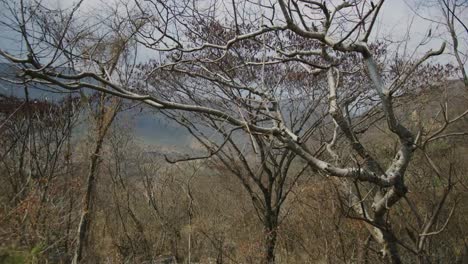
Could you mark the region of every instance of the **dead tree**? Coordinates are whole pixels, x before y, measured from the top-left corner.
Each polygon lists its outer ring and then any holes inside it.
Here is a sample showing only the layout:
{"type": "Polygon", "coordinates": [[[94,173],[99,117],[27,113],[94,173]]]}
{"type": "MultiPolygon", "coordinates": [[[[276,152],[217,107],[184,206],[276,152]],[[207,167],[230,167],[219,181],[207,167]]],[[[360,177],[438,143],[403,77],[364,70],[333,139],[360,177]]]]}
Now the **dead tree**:
{"type": "MultiPolygon", "coordinates": [[[[411,89],[419,88],[423,84],[414,79],[414,74],[427,60],[445,52],[445,42],[436,50],[429,50],[418,59],[395,60],[395,63],[379,59],[379,50],[372,47],[372,32],[384,2],[359,1],[334,3],[305,0],[280,0],[265,4],[241,1],[219,6],[215,0],[202,5],[191,2],[149,0],[124,4],[111,16],[130,26],[122,31],[125,38],[118,38],[119,45],[126,46],[136,43],[134,47],[144,46],[156,55],[138,68],[126,67],[112,74],[102,74],[102,60],[97,60],[91,55],[102,48],[102,38],[80,38],[85,30],[77,32],[76,28],[95,29],[84,21],[72,19],[79,9],[80,4],[71,9],[62,26],[55,28],[46,23],[39,23],[34,19],[41,7],[10,9],[19,22],[11,27],[21,35],[27,49],[27,54],[12,54],[0,49],[0,56],[21,68],[23,75],[32,81],[42,82],[69,90],[79,90],[85,88],[144,103],[157,109],[192,113],[208,116],[219,124],[224,123],[243,131],[252,138],[273,138],[275,144],[298,157],[319,174],[370,184],[377,190],[372,193],[373,201],[371,207],[360,206],[355,209],[366,223],[374,241],[378,243],[382,257],[394,263],[402,263],[398,240],[388,217],[390,211],[409,192],[405,179],[406,171],[423,137],[402,121],[395,107],[395,98],[411,89]],[[295,131],[278,106],[286,96],[301,96],[301,93],[282,93],[282,89],[272,92],[264,87],[265,80],[274,78],[273,66],[287,72],[292,69],[306,75],[318,74],[328,83],[328,117],[334,121],[339,132],[349,145],[356,157],[354,162],[343,164],[327,161],[308,148],[308,130],[295,131]],[[381,161],[365,143],[352,122],[358,115],[347,111],[353,106],[362,105],[379,107],[387,124],[387,131],[399,141],[388,165],[381,161]],[[341,78],[348,74],[365,76],[366,84],[354,86],[355,80],[341,78]],[[180,77],[178,90],[167,84],[167,75],[180,77]],[[63,62],[68,62],[74,71],[64,71],[55,66],[63,62]],[[132,82],[120,82],[111,76],[132,76],[132,82]],[[254,118],[246,116],[250,109],[262,109],[254,118]],[[242,68],[249,74],[238,75],[235,71],[242,68]],[[232,111],[239,101],[243,103],[239,111],[232,111]],[[44,56],[44,45],[53,56],[44,56]]],[[[446,137],[464,135],[457,132],[446,137]]],[[[466,111],[459,114],[460,118],[466,115],[466,111]]]]}

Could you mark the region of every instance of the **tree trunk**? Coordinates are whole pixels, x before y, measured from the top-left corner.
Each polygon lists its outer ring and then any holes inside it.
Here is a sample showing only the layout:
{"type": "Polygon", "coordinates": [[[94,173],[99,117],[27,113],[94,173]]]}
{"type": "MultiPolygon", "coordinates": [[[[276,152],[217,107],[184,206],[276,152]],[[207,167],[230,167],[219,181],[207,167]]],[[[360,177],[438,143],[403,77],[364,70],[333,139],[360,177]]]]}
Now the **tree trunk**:
{"type": "Polygon", "coordinates": [[[267,264],[271,264],[275,263],[275,250],[277,235],[276,229],[272,229],[274,230],[268,230],[265,239],[265,263],[267,264]]]}
{"type": "Polygon", "coordinates": [[[397,241],[392,231],[390,230],[382,230],[383,238],[384,242],[384,246],[382,250],[382,253],[384,258],[388,258],[392,264],[400,264],[402,263],[399,252],[398,251],[397,245],[397,241]]]}
{"type": "Polygon", "coordinates": [[[268,215],[266,216],[265,231],[264,252],[264,263],[267,264],[271,264],[275,263],[275,251],[277,236],[277,216],[268,215]]]}
{"type": "Polygon", "coordinates": [[[72,263],[77,264],[81,262],[83,255],[83,250],[86,243],[85,243],[90,224],[90,214],[98,169],[100,161],[100,155],[105,136],[117,113],[119,107],[120,101],[116,100],[112,106],[108,109],[105,106],[105,97],[102,93],[100,100],[100,110],[98,118],[97,140],[96,141],[95,148],[91,156],[89,171],[86,184],[86,191],[83,203],[80,222],[77,233],[77,243],[72,263]]]}
{"type": "Polygon", "coordinates": [[[99,138],[94,151],[91,158],[90,167],[87,179],[86,187],[86,191],[84,199],[84,203],[82,209],[81,218],[78,229],[77,236],[77,243],[72,263],[77,264],[81,262],[83,250],[89,227],[90,217],[90,212],[92,200],[92,196],[94,191],[95,185],[97,168],[100,161],[99,156],[103,141],[103,138],[99,138]]]}

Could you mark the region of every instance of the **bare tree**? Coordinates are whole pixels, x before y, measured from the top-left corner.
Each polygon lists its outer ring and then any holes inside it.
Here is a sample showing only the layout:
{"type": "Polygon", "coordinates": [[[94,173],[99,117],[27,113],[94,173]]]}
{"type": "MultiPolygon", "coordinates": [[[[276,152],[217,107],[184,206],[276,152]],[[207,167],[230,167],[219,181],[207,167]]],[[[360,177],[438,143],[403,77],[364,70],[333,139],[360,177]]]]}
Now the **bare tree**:
{"type": "Polygon", "coordinates": [[[32,247],[43,244],[43,253],[47,254],[54,249],[69,242],[67,237],[62,233],[62,229],[49,229],[48,225],[52,223],[59,226],[66,217],[70,217],[67,211],[66,198],[73,199],[73,195],[62,184],[69,179],[62,176],[67,170],[71,171],[66,163],[67,159],[66,142],[70,140],[73,131],[76,127],[80,110],[78,98],[66,97],[62,100],[50,101],[30,97],[28,92],[34,88],[24,86],[25,98],[1,96],[2,137],[1,146],[1,180],[3,184],[2,198],[7,198],[2,216],[2,223],[11,223],[10,228],[3,229],[8,235],[6,240],[17,240],[32,247]],[[57,242],[52,242],[54,236],[60,238],[57,242]],[[56,206],[50,206],[49,202],[53,202],[56,206]]]}
{"type": "Polygon", "coordinates": [[[435,1],[414,1],[414,3],[411,7],[413,12],[419,17],[431,23],[436,25],[435,30],[431,28],[428,33],[428,37],[434,34],[439,34],[441,38],[446,39],[449,44],[450,42],[451,49],[448,53],[454,58],[458,66],[460,75],[463,80],[466,88],[468,84],[468,79],[465,67],[467,56],[465,50],[468,44],[468,28],[466,24],[464,15],[468,7],[468,2],[464,0],[437,0],[435,1]],[[437,14],[434,16],[430,16],[424,13],[432,13],[437,14]],[[442,32],[436,32],[440,29],[442,32]],[[442,29],[439,28],[440,25],[442,29]]]}
{"type": "MultiPolygon", "coordinates": [[[[114,72],[103,66],[103,61],[92,55],[102,47],[102,38],[84,37],[82,28],[106,31],[103,28],[88,26],[85,22],[72,20],[79,7],[79,3],[70,12],[62,26],[51,31],[53,24],[37,22],[34,18],[40,5],[24,8],[22,0],[20,10],[10,8],[18,23],[12,27],[20,33],[27,48],[27,54],[13,55],[0,49],[0,56],[21,68],[23,75],[32,81],[42,82],[69,90],[90,89],[141,102],[158,109],[194,113],[209,117],[215,128],[222,128],[227,124],[246,133],[251,139],[251,146],[265,147],[263,162],[276,162],[276,158],[270,159],[269,142],[274,142],[274,147],[284,149],[285,158],[298,156],[312,169],[321,174],[356,182],[367,183],[374,187],[372,206],[366,206],[355,192],[350,194],[353,208],[367,224],[369,232],[381,248],[382,257],[394,263],[402,263],[398,240],[388,216],[393,207],[406,196],[408,189],[405,179],[406,171],[419,144],[426,140],[420,131],[412,131],[396,110],[394,99],[409,90],[420,88],[413,75],[427,60],[444,52],[445,42],[438,49],[428,51],[416,60],[397,61],[395,65],[379,58],[379,49],[372,47],[371,34],[384,1],[323,2],[306,0],[279,0],[266,3],[215,1],[165,1],[151,0],[120,4],[112,17],[130,26],[117,32],[125,32],[121,45],[127,47],[136,42],[153,51],[154,57],[137,70],[129,66],[114,72]],[[265,85],[267,79],[274,79],[274,66],[283,71],[301,73],[298,78],[316,75],[326,81],[328,92],[328,118],[335,123],[337,131],[350,147],[354,160],[346,163],[326,160],[308,148],[313,129],[296,130],[279,106],[285,98],[304,95],[293,90],[284,92],[283,85],[273,91],[265,85]],[[398,145],[385,163],[363,140],[363,134],[356,130],[356,125],[363,117],[357,106],[361,109],[380,108],[389,133],[398,139],[398,145]],[[57,69],[59,63],[68,63],[73,68],[72,72],[57,69]],[[179,79],[177,89],[168,84],[174,77],[179,79]],[[132,76],[131,82],[118,81],[123,76],[132,76]],[[366,81],[357,82],[354,76],[363,76],[366,81]],[[240,68],[247,74],[236,74],[240,68]]],[[[334,136],[328,148],[335,161],[340,159],[333,150],[334,136]]],[[[263,205],[280,208],[265,195],[263,205]]],[[[256,184],[260,189],[275,181],[256,184]]],[[[459,115],[459,119],[467,115],[466,111],[459,115]]],[[[269,169],[265,168],[267,178],[269,169]]]]}
{"type": "Polygon", "coordinates": [[[468,8],[468,1],[460,1],[440,0],[439,5],[445,19],[445,25],[450,33],[450,37],[454,56],[458,64],[465,86],[468,87],[468,78],[465,67],[466,62],[467,54],[460,51],[460,41],[463,41],[462,46],[468,45],[466,39],[468,35],[468,28],[459,16],[468,8]],[[457,31],[460,26],[462,28],[461,32],[457,31]]]}

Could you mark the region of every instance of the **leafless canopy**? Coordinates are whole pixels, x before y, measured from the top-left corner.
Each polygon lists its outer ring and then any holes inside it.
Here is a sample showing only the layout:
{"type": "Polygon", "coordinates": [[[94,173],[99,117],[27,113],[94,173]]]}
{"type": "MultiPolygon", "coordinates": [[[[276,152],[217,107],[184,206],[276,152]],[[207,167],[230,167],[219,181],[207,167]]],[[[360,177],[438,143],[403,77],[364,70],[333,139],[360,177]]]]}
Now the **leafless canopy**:
{"type": "MultiPolygon", "coordinates": [[[[27,81],[41,82],[73,91],[86,88],[141,102],[157,109],[196,114],[205,117],[229,139],[231,130],[243,130],[249,137],[270,141],[274,139],[277,148],[284,148],[301,158],[313,169],[325,175],[370,183],[378,188],[371,211],[358,205],[356,210],[368,224],[372,235],[382,246],[382,253],[396,263],[400,262],[396,241],[390,226],[386,222],[386,215],[390,208],[406,195],[405,172],[419,143],[434,140],[440,133],[424,138],[400,122],[395,110],[393,98],[404,91],[418,89],[414,74],[426,60],[443,52],[446,44],[435,50],[429,50],[416,60],[396,65],[385,60],[385,45],[370,42],[377,19],[385,1],[327,1],[293,0],[262,1],[246,0],[186,0],[182,1],[136,0],[117,2],[108,9],[109,14],[85,20],[80,14],[81,1],[70,9],[54,11],[35,1],[14,4],[4,1],[5,10],[11,10],[12,28],[21,34],[27,53],[16,55],[0,50],[0,55],[17,66],[27,81]],[[363,144],[356,128],[362,121],[371,116],[378,109],[387,123],[389,132],[400,140],[390,164],[384,164],[375,158],[372,150],[363,144]],[[324,146],[333,158],[328,161],[307,147],[307,143],[318,130],[316,120],[329,120],[335,128],[335,132],[324,146]],[[338,136],[345,139],[357,158],[352,164],[344,164],[334,149],[338,136]],[[126,52],[127,56],[114,57],[122,51],[126,52]]],[[[210,155],[219,151],[209,147],[210,155]]],[[[254,149],[256,143],[251,139],[251,145],[254,149]]]]}

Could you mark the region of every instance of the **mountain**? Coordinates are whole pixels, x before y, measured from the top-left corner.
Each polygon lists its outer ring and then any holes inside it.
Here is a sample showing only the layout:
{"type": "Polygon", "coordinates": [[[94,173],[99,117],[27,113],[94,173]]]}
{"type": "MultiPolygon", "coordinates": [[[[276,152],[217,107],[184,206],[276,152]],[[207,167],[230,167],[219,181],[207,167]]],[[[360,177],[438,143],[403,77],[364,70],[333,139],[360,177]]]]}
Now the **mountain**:
{"type": "MultiPolygon", "coordinates": [[[[162,115],[157,113],[148,107],[142,105],[141,107],[134,107],[124,111],[118,115],[118,122],[125,123],[132,132],[138,141],[145,145],[153,145],[158,148],[171,149],[178,149],[182,150],[190,146],[192,139],[187,131],[162,115]]],[[[17,70],[10,64],[4,63],[0,63],[0,96],[13,97],[25,100],[25,88],[23,84],[16,84],[3,80],[5,79],[19,81],[16,72],[17,70]]],[[[40,84],[28,83],[27,86],[30,99],[35,99],[48,102],[56,102],[70,95],[79,97],[81,92],[71,92],[63,89],[50,87],[40,84]]],[[[85,94],[92,94],[92,91],[87,90],[85,94]]]]}

